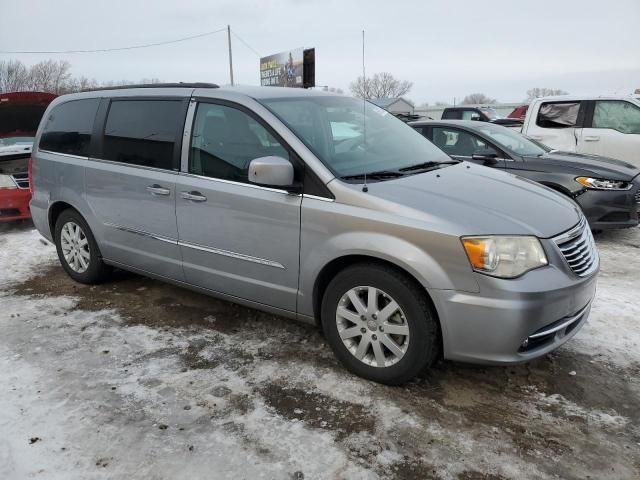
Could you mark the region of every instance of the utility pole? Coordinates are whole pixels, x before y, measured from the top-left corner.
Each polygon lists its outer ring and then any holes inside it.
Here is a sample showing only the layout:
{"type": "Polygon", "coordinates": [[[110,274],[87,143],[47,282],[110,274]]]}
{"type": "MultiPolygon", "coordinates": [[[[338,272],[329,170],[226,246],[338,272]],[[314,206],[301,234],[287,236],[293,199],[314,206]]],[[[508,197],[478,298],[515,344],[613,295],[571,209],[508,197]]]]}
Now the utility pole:
{"type": "Polygon", "coordinates": [[[233,69],[232,51],[231,42],[231,34],[230,25],[227,26],[228,40],[229,61],[230,81],[231,86],[234,86],[233,69]]]}

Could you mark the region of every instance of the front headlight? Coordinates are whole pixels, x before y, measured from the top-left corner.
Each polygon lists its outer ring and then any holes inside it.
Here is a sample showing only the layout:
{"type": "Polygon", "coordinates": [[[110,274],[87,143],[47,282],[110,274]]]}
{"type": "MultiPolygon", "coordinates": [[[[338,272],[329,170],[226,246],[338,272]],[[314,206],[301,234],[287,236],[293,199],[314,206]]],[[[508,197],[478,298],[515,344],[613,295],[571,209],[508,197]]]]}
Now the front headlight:
{"type": "Polygon", "coordinates": [[[463,237],[462,242],[473,269],[478,272],[501,278],[512,278],[517,277],[532,269],[547,265],[548,261],[543,248],[538,238],[531,236],[485,236],[481,237],[463,237]]]}
{"type": "Polygon", "coordinates": [[[17,185],[11,176],[7,175],[0,175],[0,189],[15,189],[19,187],[17,185]]]}
{"type": "Polygon", "coordinates": [[[597,179],[589,177],[577,177],[575,180],[579,183],[585,187],[589,189],[604,190],[627,190],[631,188],[631,184],[627,182],[623,181],[612,180],[602,179],[597,179]]]}

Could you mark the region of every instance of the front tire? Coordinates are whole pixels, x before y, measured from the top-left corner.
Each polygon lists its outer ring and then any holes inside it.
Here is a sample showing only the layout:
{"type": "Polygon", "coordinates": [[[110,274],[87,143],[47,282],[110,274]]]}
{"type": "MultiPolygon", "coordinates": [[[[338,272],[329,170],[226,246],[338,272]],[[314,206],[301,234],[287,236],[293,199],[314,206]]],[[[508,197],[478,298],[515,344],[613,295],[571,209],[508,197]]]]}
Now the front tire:
{"type": "Polygon", "coordinates": [[[372,263],[351,266],[337,274],[326,290],[322,301],[321,318],[324,331],[329,344],[340,362],[350,371],[364,378],[389,385],[405,383],[433,364],[439,354],[440,340],[437,318],[425,291],[405,274],[385,265],[372,263]]]}
{"type": "Polygon", "coordinates": [[[75,281],[85,284],[98,284],[105,280],[111,272],[111,268],[104,263],[94,236],[84,218],[76,210],[68,209],[60,214],[56,222],[54,232],[54,238],[58,256],[64,270],[75,281]]]}

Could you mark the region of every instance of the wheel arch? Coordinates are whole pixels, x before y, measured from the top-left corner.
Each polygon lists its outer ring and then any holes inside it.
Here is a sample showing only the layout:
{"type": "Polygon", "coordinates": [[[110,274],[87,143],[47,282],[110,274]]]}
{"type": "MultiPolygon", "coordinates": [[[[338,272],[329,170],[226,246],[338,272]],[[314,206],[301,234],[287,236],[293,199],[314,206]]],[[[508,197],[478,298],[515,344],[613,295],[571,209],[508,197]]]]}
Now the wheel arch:
{"type": "Polygon", "coordinates": [[[438,326],[440,331],[440,341],[442,341],[442,326],[440,323],[440,318],[434,302],[426,288],[413,273],[399,265],[388,260],[369,255],[361,254],[349,254],[335,258],[326,264],[318,274],[314,283],[312,297],[314,318],[317,325],[320,326],[321,308],[322,301],[325,292],[332,278],[341,271],[354,265],[361,264],[375,264],[385,266],[394,270],[404,275],[417,285],[424,293],[425,297],[430,304],[436,317],[438,326]]]}
{"type": "Polygon", "coordinates": [[[64,201],[56,201],[49,207],[48,212],[48,224],[51,236],[54,237],[55,227],[56,222],[62,212],[68,209],[72,209],[82,215],[77,209],[70,204],[64,201]]]}

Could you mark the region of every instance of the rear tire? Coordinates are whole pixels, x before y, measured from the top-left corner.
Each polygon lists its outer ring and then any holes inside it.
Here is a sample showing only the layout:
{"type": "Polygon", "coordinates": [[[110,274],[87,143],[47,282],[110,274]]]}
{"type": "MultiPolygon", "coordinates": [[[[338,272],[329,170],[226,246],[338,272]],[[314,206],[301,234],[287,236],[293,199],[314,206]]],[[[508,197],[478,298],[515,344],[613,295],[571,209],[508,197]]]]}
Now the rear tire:
{"type": "Polygon", "coordinates": [[[439,326],[435,312],[424,290],[412,278],[388,266],[372,263],[351,266],[337,274],[328,286],[323,297],[321,312],[322,325],[328,342],[336,356],[347,369],[364,378],[385,384],[394,385],[405,383],[433,364],[439,355],[440,345],[439,326]]]}
{"type": "Polygon", "coordinates": [[[94,236],[84,218],[76,210],[68,209],[61,213],[56,221],[54,232],[54,239],[59,259],[64,270],[75,281],[85,284],[98,284],[105,280],[113,270],[102,261],[102,257],[94,236]]]}

